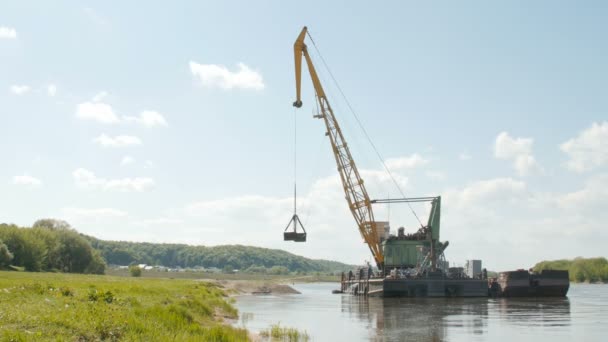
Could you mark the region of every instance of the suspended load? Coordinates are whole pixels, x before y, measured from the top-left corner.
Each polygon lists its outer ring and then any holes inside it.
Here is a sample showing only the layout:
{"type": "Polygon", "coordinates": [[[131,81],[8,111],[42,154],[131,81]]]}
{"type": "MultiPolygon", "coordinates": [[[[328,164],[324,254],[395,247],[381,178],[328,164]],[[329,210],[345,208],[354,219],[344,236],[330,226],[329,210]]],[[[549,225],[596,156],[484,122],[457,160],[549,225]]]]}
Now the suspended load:
{"type": "Polygon", "coordinates": [[[284,231],[284,241],[306,242],[306,238],[307,234],[297,214],[295,212],[284,231]],[[302,232],[298,232],[299,229],[302,232]]]}

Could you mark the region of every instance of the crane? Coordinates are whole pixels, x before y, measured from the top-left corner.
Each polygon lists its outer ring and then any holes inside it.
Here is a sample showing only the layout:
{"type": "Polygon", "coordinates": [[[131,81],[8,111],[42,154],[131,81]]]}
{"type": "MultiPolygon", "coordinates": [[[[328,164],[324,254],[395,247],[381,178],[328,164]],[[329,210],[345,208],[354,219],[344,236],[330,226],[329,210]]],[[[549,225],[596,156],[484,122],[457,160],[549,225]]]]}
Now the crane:
{"type": "Polygon", "coordinates": [[[313,85],[320,112],[313,117],[324,120],[326,128],[326,134],[329,138],[349,208],[357,224],[360,234],[368,246],[379,269],[383,269],[384,263],[381,236],[384,232],[380,229],[380,225],[375,221],[370,198],[344,137],[341,129],[326,95],[304,41],[308,32],[305,26],[295,41],[294,48],[296,91],[296,100],[292,105],[297,108],[302,107],[301,94],[302,55],[304,56],[313,85]]]}

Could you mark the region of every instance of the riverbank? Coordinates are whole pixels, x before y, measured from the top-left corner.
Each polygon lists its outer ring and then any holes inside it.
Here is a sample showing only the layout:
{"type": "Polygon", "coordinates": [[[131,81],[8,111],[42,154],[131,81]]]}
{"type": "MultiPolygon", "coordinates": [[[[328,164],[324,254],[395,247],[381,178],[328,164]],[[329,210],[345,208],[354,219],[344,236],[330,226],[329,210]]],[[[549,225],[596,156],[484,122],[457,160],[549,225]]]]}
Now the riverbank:
{"type": "Polygon", "coordinates": [[[200,282],[184,279],[164,279],[132,278],[98,275],[83,275],[52,273],[36,273],[0,271],[0,340],[29,341],[55,341],[58,337],[65,340],[165,340],[198,341],[202,340],[233,341],[248,340],[247,330],[224,324],[239,317],[232,298],[227,297],[227,291],[215,282],[200,282]]]}

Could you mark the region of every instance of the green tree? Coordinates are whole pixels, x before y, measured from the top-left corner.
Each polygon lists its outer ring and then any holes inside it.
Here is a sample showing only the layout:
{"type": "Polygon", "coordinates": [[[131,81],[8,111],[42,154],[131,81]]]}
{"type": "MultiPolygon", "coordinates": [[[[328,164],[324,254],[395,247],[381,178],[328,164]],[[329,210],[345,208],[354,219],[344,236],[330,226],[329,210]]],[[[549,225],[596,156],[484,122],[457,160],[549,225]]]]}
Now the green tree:
{"type": "Polygon", "coordinates": [[[13,258],[13,254],[9,251],[8,247],[0,240],[0,268],[4,268],[10,265],[10,261],[11,262],[13,258]]]}
{"type": "Polygon", "coordinates": [[[88,265],[86,267],[84,271],[84,273],[95,274],[104,274],[105,272],[106,267],[106,263],[105,261],[98,250],[93,249],[92,252],[92,258],[88,265]]]}
{"type": "Polygon", "coordinates": [[[38,271],[42,270],[45,263],[46,255],[46,249],[44,243],[36,238],[31,229],[20,229],[19,227],[12,225],[0,225],[0,237],[13,255],[13,265],[23,267],[28,271],[38,271]]]}
{"type": "Polygon", "coordinates": [[[268,274],[277,275],[282,275],[287,274],[289,273],[289,269],[287,267],[283,266],[273,266],[268,270],[268,274]]]}
{"type": "Polygon", "coordinates": [[[64,229],[73,230],[73,229],[69,223],[65,221],[56,219],[48,218],[44,218],[46,219],[40,219],[35,222],[34,223],[32,227],[33,228],[46,228],[52,230],[59,230],[64,229]]]}
{"type": "Polygon", "coordinates": [[[76,232],[72,230],[58,230],[58,243],[55,247],[54,253],[56,253],[58,260],[58,268],[65,272],[84,273],[86,268],[93,260],[93,252],[92,248],[88,242],[76,232]]]}

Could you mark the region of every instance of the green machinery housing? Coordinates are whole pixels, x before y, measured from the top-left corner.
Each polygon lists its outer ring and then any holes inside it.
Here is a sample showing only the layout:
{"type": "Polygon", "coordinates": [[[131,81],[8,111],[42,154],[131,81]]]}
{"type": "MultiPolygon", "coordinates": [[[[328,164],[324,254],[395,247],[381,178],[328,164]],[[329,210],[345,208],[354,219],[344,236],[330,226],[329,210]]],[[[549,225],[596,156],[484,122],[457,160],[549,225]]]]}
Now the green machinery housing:
{"type": "Polygon", "coordinates": [[[379,200],[375,200],[374,203],[401,203],[424,202],[431,202],[431,208],[426,226],[421,226],[416,233],[405,234],[404,228],[398,228],[398,235],[390,235],[383,243],[384,264],[386,271],[395,268],[418,268],[427,266],[434,270],[438,267],[438,264],[448,243],[439,242],[440,233],[441,199],[440,195],[435,197],[425,197],[379,200]]]}

